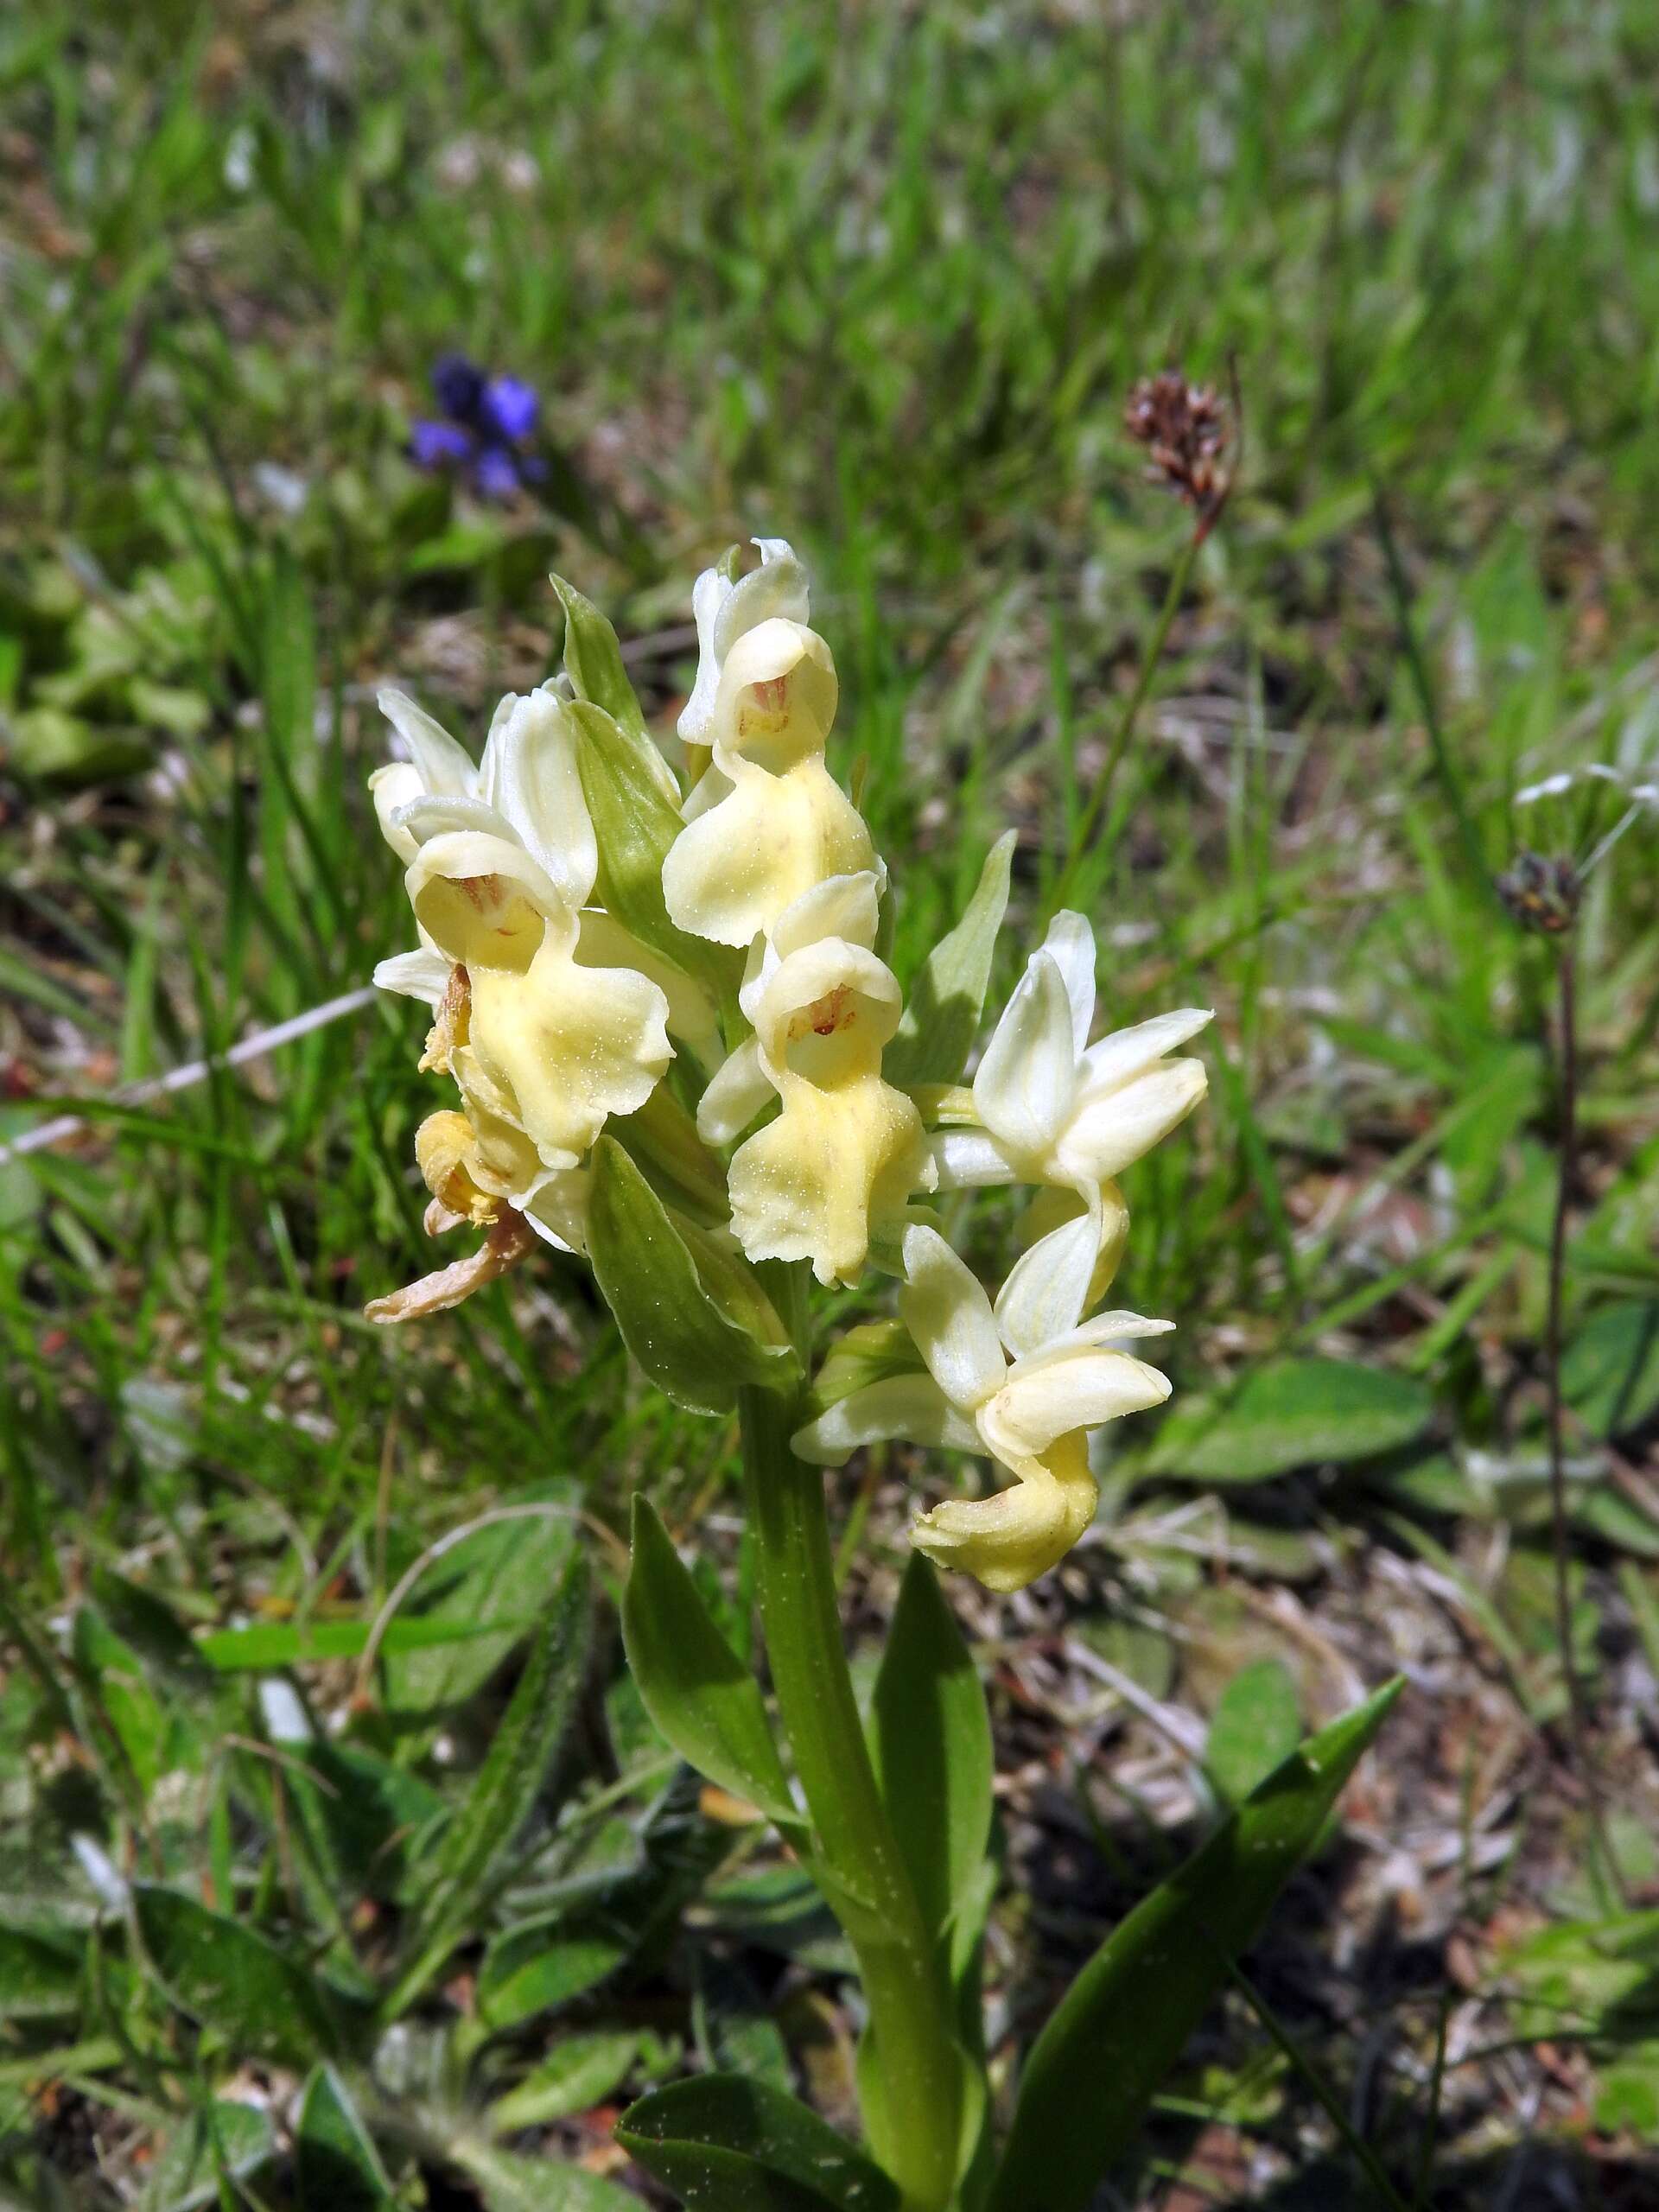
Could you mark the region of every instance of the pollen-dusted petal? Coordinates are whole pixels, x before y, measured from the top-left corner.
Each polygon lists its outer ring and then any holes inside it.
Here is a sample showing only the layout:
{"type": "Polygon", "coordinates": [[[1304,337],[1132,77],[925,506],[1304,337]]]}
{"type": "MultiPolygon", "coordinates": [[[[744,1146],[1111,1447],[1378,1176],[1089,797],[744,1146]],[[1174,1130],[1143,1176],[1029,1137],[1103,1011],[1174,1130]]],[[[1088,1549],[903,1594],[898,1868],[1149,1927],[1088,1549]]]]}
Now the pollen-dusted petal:
{"type": "Polygon", "coordinates": [[[953,1406],[929,1374],[917,1373],[887,1376],[841,1399],[791,1437],[792,1450],[808,1464],[839,1466],[860,1447],[881,1440],[901,1439],[922,1446],[977,1452],[982,1448],[971,1422],[953,1406]]]}
{"type": "Polygon", "coordinates": [[[429,1116],[420,1125],[416,1136],[416,1163],[430,1192],[448,1213],[482,1226],[493,1223],[502,1211],[501,1196],[481,1188],[471,1171],[477,1142],[471,1125],[464,1113],[448,1109],[429,1116]]]}
{"type": "Polygon", "coordinates": [[[911,1531],[912,1542],[941,1567],[971,1573],[991,1591],[1006,1594],[1020,1589],[1058,1563],[1092,1523],[1099,1491],[1089,1466],[1081,1436],[1066,1437],[1043,1458],[1021,1460],[1013,1485],[981,1500],[947,1500],[920,1518],[911,1531]]]}
{"type": "Polygon", "coordinates": [[[662,874],[669,918],[686,932],[718,943],[746,947],[798,897],[825,878],[872,869],[875,855],[868,827],[816,754],[778,776],[737,760],[730,793],[686,825],[668,852],[662,874]]]}
{"type": "Polygon", "coordinates": [[[1045,1160],[1065,1123],[1071,1106],[1076,1067],[1071,1007],[1060,967],[1050,951],[1041,949],[1033,954],[988,1045],[973,1084],[974,1102],[982,1121],[1016,1159],[1045,1160]]]}
{"type": "Polygon", "coordinates": [[[967,1410],[976,1408],[1004,1384],[1007,1367],[991,1306],[977,1278],[937,1231],[923,1225],[907,1229],[902,1243],[906,1281],[899,1299],[899,1311],[931,1374],[953,1403],[967,1410]]]}
{"type": "Polygon", "coordinates": [[[804,625],[779,617],[767,620],[735,639],[723,659],[710,733],[717,762],[729,775],[736,761],[747,760],[778,774],[822,751],[835,716],[838,689],[832,654],[825,641],[804,625]]]}
{"type": "Polygon", "coordinates": [[[836,937],[804,945],[773,966],[749,1001],[761,1052],[775,1081],[785,1069],[803,1074],[820,1087],[842,1072],[876,1071],[881,1049],[895,1032],[903,1009],[897,978],[873,953],[836,937]]]}
{"type": "Polygon", "coordinates": [[[1067,1180],[1097,1181],[1115,1176],[1147,1154],[1188,1116],[1206,1093],[1207,1072],[1196,1058],[1159,1063],[1147,1072],[1109,1091],[1085,1098],[1064,1129],[1058,1148],[1058,1162],[1067,1180]]]}
{"type": "Polygon", "coordinates": [[[405,884],[418,923],[442,952],[467,968],[526,968],[541,941],[546,919],[568,913],[543,869],[522,847],[499,836],[467,830],[442,835],[423,845],[406,873],[405,884]]]}
{"type": "Polygon", "coordinates": [[[668,1003],[667,1026],[670,1035],[687,1041],[706,1067],[717,1065],[722,1055],[718,1005],[707,989],[665,955],[639,939],[612,916],[590,907],[581,912],[575,958],[585,968],[630,968],[646,976],[661,988],[668,1003]]]}
{"type": "Polygon", "coordinates": [[[449,1072],[455,1053],[468,1044],[471,995],[467,970],[458,963],[449,968],[443,991],[435,1008],[435,1015],[418,1066],[422,1071],[449,1072]]]}
{"type": "Polygon", "coordinates": [[[454,1307],[519,1262],[535,1247],[537,1239],[520,1216],[507,1211],[488,1230],[483,1243],[470,1255],[365,1306],[365,1318],[379,1324],[395,1324],[425,1317],[454,1307]]]}
{"type": "Polygon", "coordinates": [[[926,1169],[926,1151],[920,1118],[910,1100],[871,1073],[820,1090],[801,1077],[785,1077],[780,1116],[747,1141],[733,1157],[728,1179],[734,1231],[749,1259],[810,1260],[819,1282],[855,1281],[867,1262],[872,1227],[897,1220],[926,1169]]]}
{"type": "Polygon", "coordinates": [[[667,1001],[658,986],[632,970],[582,968],[550,932],[524,972],[474,969],[471,1045],[481,1069],[515,1102],[516,1119],[533,1141],[548,1166],[575,1166],[611,1116],[628,1114],[644,1104],[673,1056],[666,1032],[667,1001]]]}
{"type": "Polygon", "coordinates": [[[1124,1353],[1083,1345],[1047,1357],[1016,1362],[1003,1389],[977,1412],[977,1421],[988,1450],[1007,1462],[1046,1452],[1058,1439],[1077,1430],[1086,1430],[1163,1402],[1172,1392],[1169,1380],[1160,1371],[1124,1353]]]}

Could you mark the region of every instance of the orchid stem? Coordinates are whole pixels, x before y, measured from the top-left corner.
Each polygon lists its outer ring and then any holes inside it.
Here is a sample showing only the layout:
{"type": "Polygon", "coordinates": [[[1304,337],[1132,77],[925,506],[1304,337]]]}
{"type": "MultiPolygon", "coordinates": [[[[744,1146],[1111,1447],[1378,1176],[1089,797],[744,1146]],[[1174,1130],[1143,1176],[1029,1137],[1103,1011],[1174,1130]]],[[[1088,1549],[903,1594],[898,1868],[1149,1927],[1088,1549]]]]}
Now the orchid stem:
{"type": "Polygon", "coordinates": [[[962,2057],[951,2030],[948,1993],[874,1772],[847,1663],[837,1605],[823,1472],[798,1460],[788,1442],[798,1414],[785,1398],[763,1389],[740,1393],[745,1474],[757,1557],[760,1602],[773,1688],[813,1825],[826,1893],[858,1956],[869,2018],[868,2047],[861,2053],[860,2092],[872,2146],[900,2187],[906,2212],[944,2212],[955,2190],[962,2098],[962,2057]]]}

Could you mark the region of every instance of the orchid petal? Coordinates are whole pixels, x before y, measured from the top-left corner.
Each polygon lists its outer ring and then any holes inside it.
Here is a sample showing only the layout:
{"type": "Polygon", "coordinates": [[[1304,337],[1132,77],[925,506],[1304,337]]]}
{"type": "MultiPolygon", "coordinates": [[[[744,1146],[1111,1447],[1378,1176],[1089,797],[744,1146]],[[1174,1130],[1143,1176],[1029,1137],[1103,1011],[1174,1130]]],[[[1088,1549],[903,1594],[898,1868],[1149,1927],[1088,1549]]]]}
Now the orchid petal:
{"type": "Polygon", "coordinates": [[[930,1375],[919,1373],[888,1376],[848,1395],[794,1434],[791,1443],[797,1455],[810,1465],[840,1466],[858,1449],[878,1441],[898,1438],[925,1447],[978,1452],[982,1448],[972,1424],[953,1407],[930,1375]]]}
{"type": "Polygon", "coordinates": [[[1207,1090],[1207,1073],[1201,1061],[1190,1059],[1160,1063],[1132,1081],[1086,1099],[1065,1128],[1058,1147],[1058,1161],[1068,1179],[1098,1182],[1118,1174],[1166,1136],[1199,1103],[1207,1090]]]}
{"type": "Polygon", "coordinates": [[[1211,1009],[1185,1008],[1166,1012],[1103,1037],[1084,1054],[1082,1092],[1088,1098],[1122,1084],[1152,1067],[1154,1063],[1200,1032],[1214,1018],[1211,1009]]]}
{"type": "Polygon", "coordinates": [[[906,1281],[899,1298],[899,1311],[931,1374],[954,1405],[972,1411],[1003,1386],[1007,1369],[989,1300],[976,1276],[936,1231],[922,1225],[907,1230],[903,1246],[906,1281]]]}
{"type": "Polygon", "coordinates": [[[581,907],[592,894],[598,866],[597,845],[579,773],[574,731],[563,701],[545,687],[517,700],[493,740],[492,761],[495,802],[514,834],[543,867],[569,906],[581,907]]]}
{"type": "Polygon", "coordinates": [[[1084,1347],[1050,1358],[1016,1363],[1004,1388],[977,1412],[978,1426],[988,1448],[999,1458],[1010,1462],[1046,1452],[1058,1438],[1160,1404],[1171,1395],[1172,1384],[1160,1371],[1124,1353],[1084,1347]]]}
{"type": "Polygon", "coordinates": [[[371,978],[378,988],[419,1000],[435,1010],[444,998],[454,964],[442,954],[422,948],[407,951],[378,963],[371,978]]]}
{"type": "Polygon", "coordinates": [[[1001,1185],[1019,1179],[1019,1170],[996,1138],[986,1130],[950,1128],[936,1131],[930,1136],[930,1147],[938,1169],[938,1186],[941,1191],[1001,1185]]]}
{"type": "Polygon", "coordinates": [[[922,1516],[912,1529],[912,1541],[940,1567],[969,1573],[992,1591],[1007,1594],[1025,1586],[1058,1562],[1092,1523],[1099,1495],[1080,1437],[1067,1438],[1043,1459],[1025,1459],[1015,1471],[1018,1479],[1009,1487],[979,1500],[949,1499],[922,1516]]]}
{"type": "Polygon", "coordinates": [[[721,1065],[709,1083],[699,1103],[696,1117],[697,1132],[706,1144],[719,1146],[732,1142],[776,1094],[760,1062],[758,1042],[752,1035],[738,1046],[721,1065]]]}
{"type": "Polygon", "coordinates": [[[405,744],[427,792],[435,795],[473,795],[478,789],[478,770],[466,749],[434,719],[401,691],[389,687],[378,693],[378,704],[405,744]]]}
{"type": "Polygon", "coordinates": [[[1033,1352],[1075,1327],[1085,1306],[1099,1249],[1102,1213],[1097,1199],[1081,1214],[1044,1236],[1020,1257],[1007,1277],[994,1310],[1003,1344],[1016,1358],[1033,1352]]]}
{"type": "Polygon", "coordinates": [[[972,1087],[975,1104],[984,1123],[1013,1154],[1040,1158],[1050,1150],[1065,1119],[1072,1096],[1076,1063],[1072,1040],[1073,1015],[1062,971],[1052,953],[1041,949],[1033,955],[984,1053],[972,1087]]]}
{"type": "Polygon", "coordinates": [[[1052,919],[1043,945],[1061,971],[1071,1010],[1074,1058],[1082,1058],[1087,1046],[1096,1004],[1096,948],[1091,925],[1081,913],[1065,909],[1052,919]]]}

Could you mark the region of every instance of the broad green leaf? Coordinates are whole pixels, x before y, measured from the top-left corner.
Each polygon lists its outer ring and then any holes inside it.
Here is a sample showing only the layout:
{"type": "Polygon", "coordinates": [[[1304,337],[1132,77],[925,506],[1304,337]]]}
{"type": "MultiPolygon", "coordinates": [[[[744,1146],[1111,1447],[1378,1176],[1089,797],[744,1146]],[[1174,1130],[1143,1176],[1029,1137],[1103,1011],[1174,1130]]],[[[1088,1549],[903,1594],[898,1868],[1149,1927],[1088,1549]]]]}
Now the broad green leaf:
{"type": "Polygon", "coordinates": [[[978,885],[959,923],[933,948],[906,995],[906,1007],[899,1030],[883,1054],[882,1075],[895,1085],[950,1084],[958,1082],[979,1026],[993,964],[995,942],[1006,911],[1016,833],[1009,830],[997,842],[986,859],[978,885]]]}
{"type": "Polygon", "coordinates": [[[505,2134],[586,2113],[614,2092],[630,2072],[641,2040],[639,2031],[596,2029],[564,2037],[519,2084],[491,2104],[486,2117],[495,2133],[505,2134]]]}
{"type": "Polygon", "coordinates": [[[690,2212],[899,2212],[899,2190],[884,2172],[809,2108],[783,2090],[736,2075],[714,2074],[677,2083],[632,2105],[616,2126],[616,2139],[644,2168],[680,2196],[690,2212]]]}
{"type": "Polygon", "coordinates": [[[1300,1700],[1294,1679],[1282,1660],[1268,1656],[1242,1669],[1230,1681],[1219,1699],[1210,1725],[1205,1762],[1212,1780],[1228,1802],[1239,1803],[1295,1750],[1302,1732],[1300,1700]]]}
{"type": "Polygon", "coordinates": [[[1609,1306],[1593,1315],[1566,1349],[1561,1367],[1562,1393],[1567,1403],[1596,1436],[1611,1439],[1639,1427],[1659,1408],[1659,1300],[1629,1300],[1609,1306]]]}
{"type": "Polygon", "coordinates": [[[0,2020],[41,2018],[78,2012],[81,1974],[81,1946],[73,1936],[41,1934],[0,1923],[0,2020]]]}
{"type": "Polygon", "coordinates": [[[332,2066],[321,2064],[312,2074],[304,2090],[296,2134],[300,2212],[382,2212],[394,2204],[393,2193],[372,2140],[343,2082],[332,2066]]]}
{"type": "Polygon", "coordinates": [[[625,1914],[597,1907],[584,1911],[564,1909],[515,1924],[491,1939],[480,1967],[477,1984],[478,2016],[490,2028],[502,2030],[566,2004],[608,1979],[632,1955],[641,1931],[625,1914]]]}
{"type": "MultiPolygon", "coordinates": [[[[626,730],[644,739],[647,727],[624,663],[613,626],[583,594],[555,573],[550,579],[565,614],[563,664],[579,701],[593,702],[626,730]]],[[[671,776],[664,762],[661,772],[663,787],[672,800],[676,796],[671,776]]]]}
{"type": "Polygon", "coordinates": [[[249,2178],[271,2158],[276,2145],[270,2116],[261,2107],[229,2099],[219,2099],[180,2122],[168,2137],[149,2177],[141,2202],[144,2212],[198,2212],[198,2208],[219,2206],[223,2201],[219,2179],[221,2170],[232,2182],[249,2178]]]}
{"type": "Polygon", "coordinates": [[[869,1723],[872,1755],[893,1825],[930,1932],[941,1945],[944,1961],[961,1961],[977,1941],[984,1887],[977,1880],[985,1860],[992,1820],[993,1749],[985,1697],[972,1661],[931,1563],[913,1552],[907,1565],[874,1691],[869,1723]]]}
{"type": "Polygon", "coordinates": [[[428,1931],[464,1924],[529,1815],[563,1738],[585,1668],[591,1631],[591,1592],[585,1554],[574,1549],[545,1620],[463,1808],[443,1837],[431,1874],[432,1887],[423,1920],[428,1931]]]}
{"type": "Polygon", "coordinates": [[[271,2057],[304,2067],[339,2050],[339,2036],[328,2003],[308,1972],[258,1934],[175,1891],[143,1884],[132,1892],[137,1920],[145,1949],[170,1998],[189,2016],[221,2033],[239,2056],[271,2057]]]}
{"type": "Polygon", "coordinates": [[[630,1568],[620,1609],[623,1637],[630,1669],[650,1716],[664,1736],[700,1774],[758,1807],[787,1832],[800,1825],[754,1675],[727,1643],[647,1497],[634,1493],[630,1568]]]}
{"type": "Polygon", "coordinates": [[[1250,1370],[1226,1399],[1184,1401],[1160,1430],[1148,1462],[1148,1471],[1217,1482],[1259,1480],[1314,1463],[1364,1459],[1410,1443],[1421,1435],[1433,1419],[1433,1400],[1426,1384],[1392,1370],[1336,1360],[1291,1357],[1250,1370]]]}
{"type": "Polygon", "coordinates": [[[1310,1740],[1270,1776],[1196,1854],[1131,1912],[1074,1980],[1024,2064],[1011,2133],[992,2188],[988,2212],[1084,2212],[1098,2182],[1133,2144],[1150,2102],[1243,1951],[1253,1941],[1279,1891],[1317,1840],[1350,1775],[1380,1727],[1400,1688],[1395,1681],[1310,1740]]]}
{"type": "Polygon", "coordinates": [[[588,1237],[594,1273],[629,1350],[650,1378],[677,1403],[691,1410],[715,1413],[732,1410],[739,1387],[748,1383],[785,1388],[799,1369],[791,1347],[761,1343],[728,1317],[700,1279],[691,1251],[637,1166],[614,1139],[601,1137],[594,1148],[588,1237]]]}
{"type": "Polygon", "coordinates": [[[517,2156],[485,2145],[463,2142],[454,2146],[453,2157],[479,2186],[486,2212],[639,2212],[639,2198],[618,2184],[561,2159],[556,2152],[538,2157],[517,2156]]]}

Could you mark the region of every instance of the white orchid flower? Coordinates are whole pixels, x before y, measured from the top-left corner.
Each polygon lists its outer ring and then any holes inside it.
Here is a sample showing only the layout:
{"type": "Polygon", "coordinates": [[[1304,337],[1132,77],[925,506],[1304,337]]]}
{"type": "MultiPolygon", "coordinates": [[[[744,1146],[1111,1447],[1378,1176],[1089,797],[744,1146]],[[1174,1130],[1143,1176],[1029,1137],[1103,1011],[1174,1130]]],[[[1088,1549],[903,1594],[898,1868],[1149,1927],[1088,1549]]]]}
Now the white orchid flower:
{"type": "Polygon", "coordinates": [[[706,1142],[721,1143],[735,1136],[774,1092],[782,1104],[779,1116],[741,1146],[730,1162],[728,1185],[734,1232],[749,1258],[810,1259],[820,1282],[853,1281],[866,1264],[872,1230],[897,1225],[912,1190],[931,1185],[931,1172],[921,1118],[910,1098],[880,1078],[880,1055],[901,1017],[898,981],[874,953],[880,884],[873,869],[828,878],[795,900],[753,949],[739,1000],[755,1032],[723,1066],[702,1101],[697,1126],[706,1142]]]}
{"type": "Polygon", "coordinates": [[[809,584],[805,571],[786,540],[754,538],[761,566],[735,580],[717,566],[702,571],[693,588],[692,603],[699,644],[699,662],[695,687],[677,720],[677,734],[688,746],[709,747],[724,659],[739,636],[776,616],[803,625],[810,619],[809,584]]]}
{"type": "Polygon", "coordinates": [[[705,723],[715,762],[685,802],[686,825],[667,853],[663,872],[664,901],[671,921],[691,935],[732,945],[747,945],[801,895],[826,878],[871,869],[875,858],[868,828],[827,769],[823,753],[838,699],[833,658],[824,640],[798,620],[774,614],[734,638],[721,659],[705,723]]]}
{"type": "Polygon", "coordinates": [[[1166,1333],[1173,1325],[1125,1313],[1103,1313],[1083,1323],[1078,1307],[1060,1311],[1032,1281],[1011,1277],[994,1308],[977,1280],[934,1230],[912,1225],[904,1238],[905,1284],[899,1306],[927,1372],[891,1376],[855,1391],[795,1434],[792,1447],[808,1462],[839,1466],[861,1446],[888,1438],[990,1455],[1018,1478],[1014,1485],[982,1500],[949,1500],[920,1518],[912,1540],[940,1565],[968,1571],[995,1592],[1016,1591],[1057,1564],[1092,1522],[1099,1492],[1088,1463],[1087,1433],[1106,1422],[1164,1402],[1171,1385],[1160,1371],[1115,1347],[1119,1340],[1166,1333]]]}
{"type": "MultiPolygon", "coordinates": [[[[583,931],[581,912],[593,893],[599,861],[562,693],[546,685],[523,698],[510,694],[497,710],[482,761],[475,770],[462,747],[398,693],[381,701],[414,757],[378,773],[372,788],[387,838],[408,860],[405,881],[426,951],[466,976],[466,1036],[459,1039],[435,1028],[427,1064],[447,1067],[458,1040],[470,1051],[477,1080],[500,1104],[501,1116],[528,1136],[547,1170],[575,1169],[609,1116],[631,1113],[646,1102],[673,1055],[666,1033],[671,1004],[662,987],[632,965],[585,965],[578,957],[583,931]]],[[[428,996],[435,972],[431,963],[409,954],[376,971],[378,982],[428,996]]]]}

